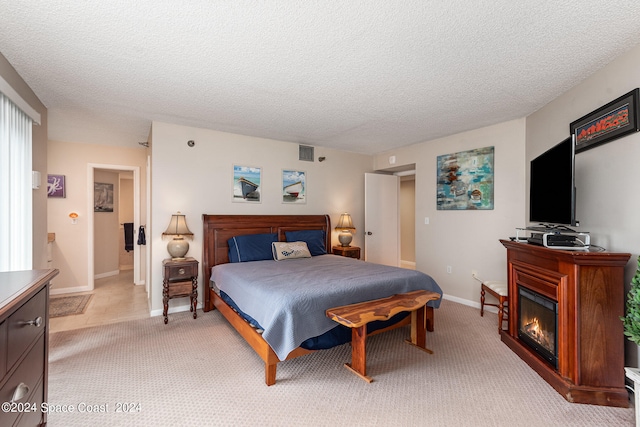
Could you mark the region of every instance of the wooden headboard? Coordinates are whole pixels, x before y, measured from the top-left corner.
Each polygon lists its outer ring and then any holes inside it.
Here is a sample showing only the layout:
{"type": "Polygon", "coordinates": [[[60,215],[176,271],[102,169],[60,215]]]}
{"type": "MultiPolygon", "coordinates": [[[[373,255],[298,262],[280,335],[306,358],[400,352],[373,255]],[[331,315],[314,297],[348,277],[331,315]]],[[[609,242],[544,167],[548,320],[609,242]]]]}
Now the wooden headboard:
{"type": "Polygon", "coordinates": [[[210,311],[213,307],[209,292],[211,268],[216,265],[229,262],[228,253],[229,248],[227,242],[231,237],[250,234],[277,233],[279,241],[285,241],[285,231],[321,229],[325,231],[325,244],[328,253],[331,253],[331,236],[330,219],[328,215],[211,215],[203,214],[203,270],[204,300],[203,307],[204,311],[210,311]]]}

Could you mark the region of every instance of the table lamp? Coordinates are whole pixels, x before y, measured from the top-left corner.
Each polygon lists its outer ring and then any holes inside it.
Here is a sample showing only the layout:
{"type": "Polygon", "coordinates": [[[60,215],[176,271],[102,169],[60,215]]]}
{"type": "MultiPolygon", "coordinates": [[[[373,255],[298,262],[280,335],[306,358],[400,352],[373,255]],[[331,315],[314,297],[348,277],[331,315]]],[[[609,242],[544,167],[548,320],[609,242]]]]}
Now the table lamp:
{"type": "Polygon", "coordinates": [[[350,214],[346,213],[341,214],[341,215],[337,225],[335,228],[339,233],[338,238],[341,246],[345,247],[349,247],[352,240],[352,232],[355,231],[350,214]]]}
{"type": "Polygon", "coordinates": [[[192,239],[193,233],[188,228],[186,223],[185,216],[178,211],[177,214],[173,214],[168,227],[164,233],[161,234],[164,236],[174,236],[167,245],[167,249],[173,260],[184,260],[185,256],[189,249],[189,243],[185,240],[183,236],[188,236],[192,239]]]}

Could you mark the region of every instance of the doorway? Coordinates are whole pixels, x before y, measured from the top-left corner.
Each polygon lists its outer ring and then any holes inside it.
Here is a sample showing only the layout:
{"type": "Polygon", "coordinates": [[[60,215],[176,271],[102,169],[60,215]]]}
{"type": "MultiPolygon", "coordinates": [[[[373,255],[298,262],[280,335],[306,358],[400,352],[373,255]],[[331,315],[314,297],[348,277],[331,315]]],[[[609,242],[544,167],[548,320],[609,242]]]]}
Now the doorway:
{"type": "Polygon", "coordinates": [[[416,227],[415,202],[415,165],[408,165],[390,170],[385,170],[365,175],[365,260],[377,263],[415,269],[415,231],[416,227]]]}
{"type": "Polygon", "coordinates": [[[416,233],[415,196],[415,170],[410,174],[401,174],[400,179],[399,208],[400,228],[400,266],[409,269],[416,269],[416,241],[415,237],[416,233]]]}
{"type": "MultiPolygon", "coordinates": [[[[124,172],[132,174],[133,214],[133,218],[134,230],[141,225],[140,218],[140,168],[136,166],[93,164],[88,164],[88,177],[87,212],[94,213],[88,216],[88,228],[90,231],[88,234],[88,272],[87,283],[90,290],[95,288],[94,280],[96,279],[95,271],[96,263],[95,256],[96,234],[101,233],[106,231],[96,227],[102,225],[103,218],[96,218],[96,215],[112,215],[108,221],[119,228],[119,219],[114,212],[95,212],[95,176],[103,172],[117,175],[124,172]]],[[[141,261],[140,250],[133,249],[133,284],[137,285],[141,284],[141,261]]],[[[111,226],[106,232],[114,232],[111,226]]],[[[117,252],[114,256],[118,258],[117,252]]]]}

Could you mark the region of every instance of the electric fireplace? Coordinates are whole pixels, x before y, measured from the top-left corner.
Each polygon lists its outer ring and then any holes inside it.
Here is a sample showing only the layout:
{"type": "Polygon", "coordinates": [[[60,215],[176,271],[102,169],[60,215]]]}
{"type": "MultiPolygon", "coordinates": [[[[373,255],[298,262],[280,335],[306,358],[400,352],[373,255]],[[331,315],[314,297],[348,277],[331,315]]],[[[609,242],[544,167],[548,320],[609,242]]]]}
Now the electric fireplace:
{"type": "Polygon", "coordinates": [[[557,338],[558,306],[557,302],[546,297],[530,289],[519,286],[518,289],[518,338],[532,349],[545,360],[549,362],[554,368],[557,368],[557,338]]]}
{"type": "Polygon", "coordinates": [[[624,313],[624,269],[630,257],[629,253],[616,253],[604,251],[566,251],[504,240],[500,240],[507,250],[508,296],[509,315],[508,330],[501,330],[501,340],[569,402],[625,407],[629,405],[628,393],[625,387],[624,362],[624,334],[620,318],[624,313]]]}

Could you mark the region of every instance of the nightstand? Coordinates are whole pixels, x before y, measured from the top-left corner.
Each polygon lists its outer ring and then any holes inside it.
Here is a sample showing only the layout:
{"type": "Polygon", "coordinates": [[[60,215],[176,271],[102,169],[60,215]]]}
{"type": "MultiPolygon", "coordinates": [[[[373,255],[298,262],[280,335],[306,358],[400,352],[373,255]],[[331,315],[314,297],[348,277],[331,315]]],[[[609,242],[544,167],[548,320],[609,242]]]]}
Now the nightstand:
{"type": "Polygon", "coordinates": [[[332,253],[336,255],[353,258],[360,259],[360,253],[361,251],[359,247],[351,246],[344,247],[342,246],[333,246],[332,249],[332,253]]]}
{"type": "Polygon", "coordinates": [[[190,257],[188,257],[183,260],[177,260],[167,259],[163,260],[163,302],[164,308],[163,313],[164,319],[164,323],[168,324],[168,303],[170,299],[180,297],[190,297],[190,309],[193,313],[193,319],[197,318],[196,308],[198,291],[197,292],[198,261],[190,257]]]}

